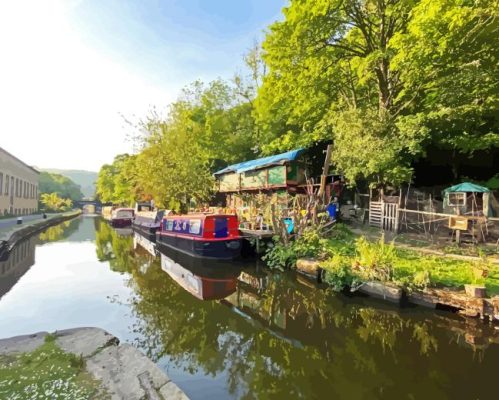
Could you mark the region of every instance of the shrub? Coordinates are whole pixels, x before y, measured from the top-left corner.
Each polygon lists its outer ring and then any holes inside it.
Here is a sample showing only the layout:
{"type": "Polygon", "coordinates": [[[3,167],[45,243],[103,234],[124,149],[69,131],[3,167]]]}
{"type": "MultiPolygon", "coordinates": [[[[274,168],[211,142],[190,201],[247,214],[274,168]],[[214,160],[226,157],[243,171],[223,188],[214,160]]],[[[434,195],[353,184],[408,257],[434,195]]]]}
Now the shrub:
{"type": "Polygon", "coordinates": [[[326,272],[324,280],[334,291],[341,291],[346,287],[353,286],[358,279],[352,272],[351,263],[352,260],[341,255],[337,254],[326,260],[320,263],[320,265],[326,272]]]}
{"type": "Polygon", "coordinates": [[[283,269],[287,267],[290,267],[296,263],[297,256],[293,248],[292,244],[285,245],[276,240],[273,244],[269,244],[265,254],[262,258],[267,264],[270,268],[274,268],[283,269]]]}
{"type": "Polygon", "coordinates": [[[396,250],[393,242],[387,245],[384,241],[384,236],[382,236],[378,242],[370,242],[364,237],[358,238],[355,243],[357,256],[355,265],[360,277],[365,280],[372,280],[387,281],[393,279],[393,270],[396,258],[396,250]]]}

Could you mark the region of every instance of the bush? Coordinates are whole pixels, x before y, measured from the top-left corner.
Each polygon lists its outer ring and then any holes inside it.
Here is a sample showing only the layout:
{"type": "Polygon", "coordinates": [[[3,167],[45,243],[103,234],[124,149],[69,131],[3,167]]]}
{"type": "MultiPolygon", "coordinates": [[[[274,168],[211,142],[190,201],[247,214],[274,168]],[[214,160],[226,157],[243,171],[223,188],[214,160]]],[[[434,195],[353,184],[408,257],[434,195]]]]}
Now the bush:
{"type": "Polygon", "coordinates": [[[365,280],[372,280],[387,281],[393,279],[393,273],[396,257],[396,250],[393,242],[387,245],[384,241],[384,236],[382,236],[378,242],[370,242],[364,237],[358,238],[355,243],[357,256],[356,259],[355,267],[360,277],[365,280]]]}
{"type": "Polygon", "coordinates": [[[296,262],[297,258],[295,251],[292,244],[285,245],[279,242],[280,241],[276,241],[272,244],[269,244],[265,254],[262,258],[267,264],[271,268],[276,268],[280,269],[289,268],[293,266],[296,262]]]}
{"type": "Polygon", "coordinates": [[[352,272],[351,263],[351,259],[345,257],[341,255],[337,254],[327,260],[320,263],[320,265],[326,272],[324,280],[333,290],[340,291],[347,287],[354,286],[358,279],[352,272]]]}

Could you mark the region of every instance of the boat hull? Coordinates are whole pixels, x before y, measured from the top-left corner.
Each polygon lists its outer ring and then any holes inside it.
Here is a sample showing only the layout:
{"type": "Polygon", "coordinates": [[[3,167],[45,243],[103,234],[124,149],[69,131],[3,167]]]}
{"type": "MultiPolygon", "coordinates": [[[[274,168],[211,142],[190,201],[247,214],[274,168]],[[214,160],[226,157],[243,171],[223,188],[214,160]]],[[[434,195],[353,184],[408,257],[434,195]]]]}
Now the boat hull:
{"type": "Polygon", "coordinates": [[[124,227],[131,226],[132,224],[132,220],[128,218],[114,218],[112,219],[111,220],[111,225],[114,227],[124,227]]]}
{"type": "Polygon", "coordinates": [[[156,235],[156,242],[158,246],[175,250],[191,256],[205,259],[232,260],[237,258],[240,256],[242,244],[240,239],[214,240],[193,239],[193,238],[179,236],[167,235],[158,232],[156,235]]]}

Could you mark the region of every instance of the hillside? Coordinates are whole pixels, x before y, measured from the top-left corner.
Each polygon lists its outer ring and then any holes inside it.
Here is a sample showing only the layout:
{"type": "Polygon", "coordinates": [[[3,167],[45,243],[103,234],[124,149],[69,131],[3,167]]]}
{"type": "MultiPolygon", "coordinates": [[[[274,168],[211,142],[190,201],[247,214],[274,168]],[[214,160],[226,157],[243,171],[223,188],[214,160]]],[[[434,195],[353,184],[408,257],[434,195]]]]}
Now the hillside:
{"type": "Polygon", "coordinates": [[[55,169],[51,169],[45,168],[41,171],[47,171],[47,172],[60,174],[67,177],[80,186],[84,197],[94,197],[95,193],[95,183],[97,179],[97,172],[82,170],[73,170],[55,169]]]}

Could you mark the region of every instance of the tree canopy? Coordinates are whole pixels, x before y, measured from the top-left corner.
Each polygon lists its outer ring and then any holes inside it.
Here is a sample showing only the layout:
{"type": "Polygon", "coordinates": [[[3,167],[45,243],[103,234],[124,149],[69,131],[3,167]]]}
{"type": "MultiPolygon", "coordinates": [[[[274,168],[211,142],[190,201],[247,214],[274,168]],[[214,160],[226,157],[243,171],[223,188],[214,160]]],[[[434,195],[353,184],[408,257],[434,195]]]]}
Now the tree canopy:
{"type": "Polygon", "coordinates": [[[345,175],[351,186],[363,180],[372,186],[399,185],[414,180],[414,167],[420,161],[444,155],[452,165],[454,179],[458,179],[459,165],[478,152],[493,160],[499,149],[498,116],[498,7],[493,0],[291,0],[283,12],[284,19],[269,25],[263,44],[256,43],[243,58],[246,69],[231,80],[218,79],[208,83],[197,81],[186,87],[165,113],[152,113],[137,126],[139,151],[133,156],[120,156],[110,165],[104,165],[100,173],[97,190],[102,200],[123,204],[153,197],[159,206],[181,209],[193,200],[202,202],[210,199],[213,187],[212,173],[229,164],[300,147],[310,147],[320,143],[333,143],[332,159],[337,171],[345,175]]]}
{"type": "Polygon", "coordinates": [[[41,194],[48,193],[56,193],[59,197],[71,199],[73,201],[77,201],[83,199],[83,194],[81,191],[80,186],[75,183],[70,179],[62,175],[54,173],[44,172],[40,172],[39,181],[39,190],[41,194]]]}
{"type": "Polygon", "coordinates": [[[263,46],[265,62],[270,70],[257,97],[257,117],[263,128],[266,141],[264,148],[267,152],[311,145],[321,140],[332,140],[336,146],[332,157],[338,167],[352,183],[362,178],[376,185],[386,183],[397,184],[411,180],[411,162],[425,154],[425,148],[430,145],[445,146],[457,152],[471,153],[476,150],[495,149],[499,146],[497,128],[497,49],[497,8],[492,0],[349,0],[293,0],[284,11],[284,20],[271,25],[263,46]]]}

